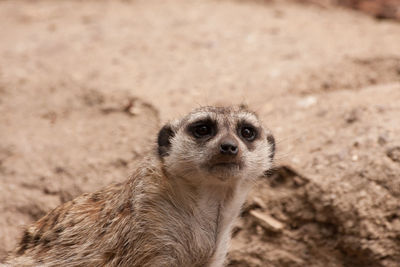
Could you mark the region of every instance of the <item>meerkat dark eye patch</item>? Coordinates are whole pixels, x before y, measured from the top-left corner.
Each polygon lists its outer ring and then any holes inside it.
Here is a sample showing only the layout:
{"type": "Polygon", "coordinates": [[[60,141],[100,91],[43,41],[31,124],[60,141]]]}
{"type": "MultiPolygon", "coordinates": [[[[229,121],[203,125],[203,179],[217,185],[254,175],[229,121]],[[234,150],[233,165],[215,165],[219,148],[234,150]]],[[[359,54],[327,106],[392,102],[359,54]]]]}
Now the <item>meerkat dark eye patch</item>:
{"type": "Polygon", "coordinates": [[[168,124],[164,126],[159,132],[157,142],[158,140],[158,154],[162,157],[166,156],[170,153],[169,152],[171,145],[171,139],[175,134],[171,127],[172,126],[168,124]]]}
{"type": "Polygon", "coordinates": [[[204,119],[206,120],[201,120],[193,123],[188,126],[188,131],[191,135],[197,139],[206,139],[211,137],[215,135],[216,133],[216,126],[215,122],[210,119],[204,119]]]}

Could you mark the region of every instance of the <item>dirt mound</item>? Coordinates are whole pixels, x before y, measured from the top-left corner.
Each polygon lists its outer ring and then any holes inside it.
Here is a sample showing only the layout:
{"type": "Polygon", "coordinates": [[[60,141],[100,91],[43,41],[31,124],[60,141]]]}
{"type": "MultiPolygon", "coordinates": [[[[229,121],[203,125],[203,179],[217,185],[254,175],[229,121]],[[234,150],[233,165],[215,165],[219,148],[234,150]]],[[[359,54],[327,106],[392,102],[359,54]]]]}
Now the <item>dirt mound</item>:
{"type": "MultiPolygon", "coordinates": [[[[264,177],[249,200],[236,231],[233,248],[230,257],[232,266],[270,266],[397,266],[400,259],[399,247],[400,221],[400,184],[399,179],[400,167],[398,156],[400,139],[396,136],[399,131],[400,106],[398,104],[400,85],[371,87],[354,94],[347,91],[335,92],[325,95],[321,102],[328,98],[338,110],[345,110],[353,106],[358,106],[357,111],[348,110],[349,116],[332,113],[323,115],[324,119],[334,124],[329,126],[320,121],[313,124],[314,128],[313,133],[304,135],[297,143],[295,155],[301,155],[298,162],[292,160],[292,166],[281,166],[269,177],[264,177]],[[252,213],[252,209],[266,216],[264,222],[252,213]],[[346,99],[345,103],[334,102],[346,99]],[[304,157],[308,157],[308,162],[304,161],[304,157]]],[[[306,117],[298,117],[297,122],[311,120],[306,117]]],[[[313,105],[314,113],[320,108],[313,105]]]]}

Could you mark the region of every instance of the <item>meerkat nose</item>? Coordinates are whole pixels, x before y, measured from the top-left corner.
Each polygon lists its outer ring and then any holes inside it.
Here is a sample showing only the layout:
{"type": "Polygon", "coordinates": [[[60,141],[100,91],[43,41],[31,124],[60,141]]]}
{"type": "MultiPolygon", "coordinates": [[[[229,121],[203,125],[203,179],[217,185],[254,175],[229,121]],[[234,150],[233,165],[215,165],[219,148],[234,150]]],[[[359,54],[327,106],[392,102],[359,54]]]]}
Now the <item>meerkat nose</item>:
{"type": "Polygon", "coordinates": [[[234,142],[226,140],[227,141],[222,142],[220,146],[220,152],[225,155],[235,155],[237,154],[239,149],[238,148],[237,144],[234,143],[234,142]]]}

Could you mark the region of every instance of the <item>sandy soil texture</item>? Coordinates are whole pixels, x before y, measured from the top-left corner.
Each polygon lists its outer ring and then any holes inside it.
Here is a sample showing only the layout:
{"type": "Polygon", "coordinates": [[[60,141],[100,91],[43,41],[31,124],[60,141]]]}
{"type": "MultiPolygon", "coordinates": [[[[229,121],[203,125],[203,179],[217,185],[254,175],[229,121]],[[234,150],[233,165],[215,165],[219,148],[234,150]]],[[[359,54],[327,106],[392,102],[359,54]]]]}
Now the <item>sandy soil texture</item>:
{"type": "Polygon", "coordinates": [[[249,197],[242,215],[235,228],[228,266],[400,266],[400,24],[393,21],[378,20],[355,11],[286,2],[210,0],[54,1],[2,0],[0,7],[0,259],[15,245],[23,227],[37,219],[56,206],[84,192],[92,192],[112,182],[124,180],[153,143],[158,129],[166,120],[176,117],[200,105],[223,105],[244,103],[257,112],[278,139],[276,172],[259,180],[259,184],[249,197]]]}

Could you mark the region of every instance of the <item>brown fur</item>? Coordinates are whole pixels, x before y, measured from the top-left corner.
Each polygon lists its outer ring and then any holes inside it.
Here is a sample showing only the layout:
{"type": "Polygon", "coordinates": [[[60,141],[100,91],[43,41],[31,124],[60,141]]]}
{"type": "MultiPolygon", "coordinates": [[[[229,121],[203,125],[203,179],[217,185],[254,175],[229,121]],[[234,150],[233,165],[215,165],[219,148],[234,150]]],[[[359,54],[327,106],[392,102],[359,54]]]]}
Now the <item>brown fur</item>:
{"type": "Polygon", "coordinates": [[[255,115],[242,109],[205,107],[194,111],[181,120],[166,126],[169,130],[165,131],[166,136],[159,136],[158,155],[153,154],[146,158],[130,179],[121,184],[110,186],[98,192],[83,195],[58,207],[24,231],[22,238],[14,254],[9,257],[8,264],[14,266],[185,266],[222,266],[228,246],[232,224],[238,213],[253,180],[271,166],[271,157],[273,146],[270,142],[271,135],[264,131],[260,125],[254,125],[260,130],[258,140],[248,144],[237,136],[236,126],[248,115],[251,122],[256,120],[255,115]],[[218,133],[208,141],[194,139],[187,131],[187,125],[203,115],[217,122],[218,133]],[[235,160],[242,162],[235,167],[212,167],[221,160],[216,147],[223,138],[238,141],[240,151],[235,160]]]}

